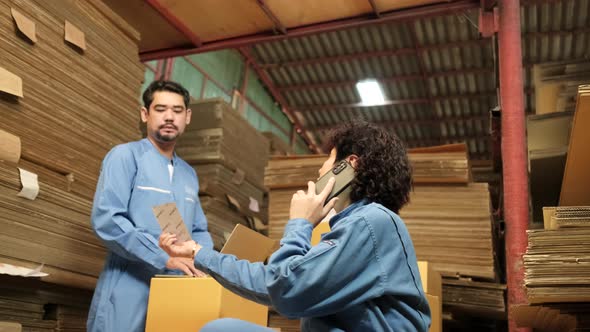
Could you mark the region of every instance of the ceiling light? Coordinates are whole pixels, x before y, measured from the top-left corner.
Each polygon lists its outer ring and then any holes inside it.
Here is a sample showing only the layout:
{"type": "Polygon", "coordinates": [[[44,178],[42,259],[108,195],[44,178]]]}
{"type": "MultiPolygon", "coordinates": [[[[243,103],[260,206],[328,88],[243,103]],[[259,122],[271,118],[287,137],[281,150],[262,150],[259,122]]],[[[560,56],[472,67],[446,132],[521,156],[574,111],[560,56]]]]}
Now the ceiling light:
{"type": "Polygon", "coordinates": [[[356,83],[356,88],[361,98],[361,103],[365,106],[383,105],[385,102],[383,91],[380,85],[376,80],[372,79],[363,80],[356,83]]]}

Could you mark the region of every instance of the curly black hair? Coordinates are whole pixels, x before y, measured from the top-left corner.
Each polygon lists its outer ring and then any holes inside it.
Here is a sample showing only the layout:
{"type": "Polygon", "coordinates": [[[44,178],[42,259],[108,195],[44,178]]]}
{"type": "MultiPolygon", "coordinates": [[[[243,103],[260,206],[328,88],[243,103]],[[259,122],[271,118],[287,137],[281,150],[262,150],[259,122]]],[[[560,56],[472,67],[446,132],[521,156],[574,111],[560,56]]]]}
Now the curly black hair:
{"type": "Polygon", "coordinates": [[[409,197],[412,186],[412,171],[404,143],[393,133],[388,131],[381,127],[364,121],[353,121],[342,125],[332,132],[327,142],[328,151],[335,147],[336,151],[336,162],[340,161],[353,154],[359,157],[355,171],[355,178],[351,184],[351,201],[355,202],[365,198],[372,202],[376,202],[397,213],[403,206],[409,202],[409,197]]]}

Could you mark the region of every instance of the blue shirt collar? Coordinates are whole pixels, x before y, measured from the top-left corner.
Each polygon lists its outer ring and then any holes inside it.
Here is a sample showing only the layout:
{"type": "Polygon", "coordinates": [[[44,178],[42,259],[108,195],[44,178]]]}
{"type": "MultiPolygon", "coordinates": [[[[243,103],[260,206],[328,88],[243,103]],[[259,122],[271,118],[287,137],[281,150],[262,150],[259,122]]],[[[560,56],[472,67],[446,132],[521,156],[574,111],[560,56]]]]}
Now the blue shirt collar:
{"type": "MultiPolygon", "coordinates": [[[[154,152],[162,158],[163,161],[164,159],[167,165],[170,161],[169,159],[162,155],[149,139],[146,137],[141,140],[141,142],[145,145],[149,147],[147,148],[153,149],[154,152]]],[[[174,166],[178,165],[178,161],[179,157],[177,155],[175,150],[173,153],[172,161],[174,166]]]]}
{"type": "Polygon", "coordinates": [[[370,203],[367,199],[362,199],[358,201],[353,203],[348,206],[343,210],[337,214],[332,217],[329,222],[331,228],[340,220],[348,216],[355,210],[360,207],[361,207],[370,203]]]}

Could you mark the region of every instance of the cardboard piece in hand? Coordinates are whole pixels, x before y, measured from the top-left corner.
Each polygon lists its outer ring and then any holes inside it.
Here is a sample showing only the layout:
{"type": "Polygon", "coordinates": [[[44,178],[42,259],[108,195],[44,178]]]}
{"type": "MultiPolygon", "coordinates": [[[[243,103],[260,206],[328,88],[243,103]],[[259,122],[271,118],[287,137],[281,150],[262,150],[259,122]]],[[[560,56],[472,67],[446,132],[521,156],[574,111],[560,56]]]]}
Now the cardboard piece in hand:
{"type": "Polygon", "coordinates": [[[192,240],[192,239],[180,214],[175,203],[174,202],[156,206],[152,208],[154,213],[163,232],[171,233],[176,235],[177,239],[180,243],[192,240]]]}

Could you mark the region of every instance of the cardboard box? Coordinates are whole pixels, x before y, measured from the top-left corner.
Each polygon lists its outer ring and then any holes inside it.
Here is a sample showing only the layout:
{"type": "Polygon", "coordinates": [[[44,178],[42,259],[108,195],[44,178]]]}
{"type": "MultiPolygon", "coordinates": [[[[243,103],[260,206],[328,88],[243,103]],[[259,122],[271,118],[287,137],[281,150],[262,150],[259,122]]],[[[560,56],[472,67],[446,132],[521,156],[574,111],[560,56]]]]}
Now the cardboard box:
{"type": "MultiPolygon", "coordinates": [[[[211,277],[202,278],[182,277],[166,277],[162,276],[152,278],[149,297],[146,327],[146,332],[174,331],[179,332],[188,331],[192,332],[197,331],[208,322],[220,318],[229,317],[245,320],[263,326],[267,326],[268,311],[267,307],[242,298],[225,289],[211,277]]],[[[240,259],[246,259],[252,262],[262,262],[270,255],[276,246],[276,242],[242,225],[237,224],[221,252],[234,255],[240,259]]]]}
{"type": "MultiPolygon", "coordinates": [[[[240,319],[263,326],[267,326],[268,320],[268,308],[264,306],[245,299],[227,290],[211,277],[201,278],[196,278],[181,276],[155,276],[151,281],[146,324],[146,332],[174,331],[179,332],[197,331],[208,322],[220,318],[228,317],[240,319]]],[[[234,229],[223,248],[221,252],[254,262],[264,262],[278,246],[278,241],[273,240],[239,224],[234,229]]],[[[323,223],[317,226],[312,235],[312,245],[317,244],[322,234],[330,230],[328,223],[323,223]]]]}
{"type": "Polygon", "coordinates": [[[312,247],[319,243],[323,234],[330,232],[330,226],[328,221],[323,221],[318,224],[314,229],[312,233],[311,243],[312,247]]]}
{"type": "Polygon", "coordinates": [[[442,332],[442,303],[441,298],[433,295],[427,294],[427,299],[430,307],[431,313],[431,324],[429,332],[442,332]]]}
{"type": "Polygon", "coordinates": [[[432,264],[426,261],[418,261],[418,265],[421,279],[424,290],[425,293],[442,299],[442,279],[440,273],[434,270],[432,264]]]}

